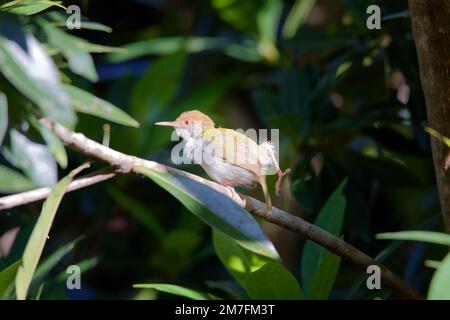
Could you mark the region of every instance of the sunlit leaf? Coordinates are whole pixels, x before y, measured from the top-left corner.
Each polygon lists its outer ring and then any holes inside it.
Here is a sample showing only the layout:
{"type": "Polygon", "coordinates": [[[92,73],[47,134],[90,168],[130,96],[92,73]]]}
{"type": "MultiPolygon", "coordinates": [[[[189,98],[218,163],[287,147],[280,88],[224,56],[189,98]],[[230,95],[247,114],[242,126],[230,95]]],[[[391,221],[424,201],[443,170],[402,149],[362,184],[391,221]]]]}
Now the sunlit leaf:
{"type": "Polygon", "coordinates": [[[239,243],[232,238],[213,228],[213,242],[216,254],[224,266],[239,283],[244,288],[246,288],[247,280],[247,276],[252,272],[258,269],[267,263],[275,261],[265,256],[259,255],[242,247],[239,243]]]}
{"type": "Polygon", "coordinates": [[[450,138],[446,137],[441,134],[436,130],[432,128],[428,127],[425,127],[425,131],[429,133],[431,135],[440,140],[449,147],[450,147],[450,138]]]}
{"type": "Polygon", "coordinates": [[[84,40],[69,34],[56,27],[52,27],[50,24],[46,23],[43,26],[46,33],[50,45],[60,50],[69,63],[69,67],[73,72],[86,78],[93,82],[98,81],[98,75],[91,55],[82,48],[82,44],[84,40]]]}
{"type": "Polygon", "coordinates": [[[124,125],[135,127],[139,127],[139,123],[119,108],[107,101],[103,100],[88,92],[74,86],[68,85],[64,85],[64,88],[70,97],[71,100],[76,111],[92,115],[124,125]]]}
{"type": "Polygon", "coordinates": [[[22,31],[20,25],[15,18],[9,15],[2,13],[0,19],[0,70],[7,79],[21,92],[29,99],[39,106],[44,115],[72,129],[76,122],[76,117],[70,105],[70,101],[61,85],[58,71],[52,60],[31,33],[22,31]]]}
{"type": "Polygon", "coordinates": [[[304,24],[316,2],[316,0],[296,0],[289,13],[286,19],[283,29],[282,34],[284,38],[291,38],[295,36],[299,28],[304,24]]]}
{"type": "Polygon", "coordinates": [[[35,129],[38,130],[50,149],[59,165],[64,169],[67,167],[67,161],[68,163],[67,154],[63,142],[52,132],[45,126],[40,123],[34,116],[30,116],[29,119],[30,122],[35,129]]]}
{"type": "Polygon", "coordinates": [[[256,221],[247,211],[231,200],[225,195],[205,185],[185,177],[166,173],[164,174],[137,168],[143,174],[147,176],[179,200],[182,204],[199,218],[212,227],[216,228],[234,239],[247,249],[259,254],[275,259],[279,259],[278,253],[271,242],[264,233],[256,221]]]}
{"type": "Polygon", "coordinates": [[[430,285],[428,292],[427,299],[432,300],[450,300],[450,288],[449,284],[450,274],[450,254],[447,254],[446,256],[440,264],[438,268],[435,272],[431,280],[430,285]]]}
{"type": "Polygon", "coordinates": [[[62,179],[53,187],[51,192],[44,204],[40,215],[35,225],[24,251],[22,258],[22,262],[17,273],[15,281],[16,294],[17,300],[22,300],[26,299],[28,290],[40,258],[57,210],[64,194],[68,186],[76,175],[85,168],[89,166],[89,164],[84,164],[69,173],[69,175],[62,179]]]}
{"type": "Polygon", "coordinates": [[[154,289],[159,291],[176,295],[188,298],[194,300],[221,300],[221,298],[211,294],[183,287],[177,285],[169,284],[161,284],[155,283],[153,284],[137,284],[133,285],[133,288],[150,289],[154,289]]]}
{"type": "Polygon", "coordinates": [[[276,40],[278,25],[282,9],[282,1],[278,0],[264,0],[262,4],[256,14],[256,21],[258,29],[259,37],[259,46],[258,48],[261,53],[268,61],[274,62],[279,59],[279,54],[276,45],[276,40]]]}
{"type": "Polygon", "coordinates": [[[444,233],[429,231],[402,231],[398,232],[382,233],[376,235],[376,239],[383,240],[402,240],[415,241],[419,241],[437,244],[441,245],[450,246],[450,235],[444,233]]]}
{"type": "Polygon", "coordinates": [[[67,9],[61,4],[62,1],[37,0],[36,0],[14,0],[16,1],[11,1],[1,6],[0,5],[0,10],[6,10],[13,13],[17,14],[32,15],[38,13],[47,9],[53,6],[57,6],[65,10],[67,9]]]}
{"type": "Polygon", "coordinates": [[[15,130],[10,130],[12,153],[19,162],[20,167],[35,184],[41,186],[50,186],[56,183],[57,179],[57,166],[52,153],[47,146],[36,143],[30,140],[25,136],[15,130]]]}
{"type": "Polygon", "coordinates": [[[278,263],[268,263],[257,270],[250,273],[247,278],[247,292],[252,299],[257,300],[297,300],[302,299],[301,288],[294,276],[278,263]]]}

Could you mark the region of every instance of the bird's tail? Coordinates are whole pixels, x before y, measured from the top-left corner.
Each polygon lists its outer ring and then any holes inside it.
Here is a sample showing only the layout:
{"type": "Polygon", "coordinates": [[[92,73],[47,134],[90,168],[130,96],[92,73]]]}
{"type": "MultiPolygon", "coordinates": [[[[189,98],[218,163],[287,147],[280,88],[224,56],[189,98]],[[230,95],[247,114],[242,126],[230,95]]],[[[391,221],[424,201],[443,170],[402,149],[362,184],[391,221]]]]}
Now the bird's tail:
{"type": "Polygon", "coordinates": [[[272,206],[271,199],[269,191],[267,187],[266,178],[266,176],[262,175],[264,176],[259,176],[259,181],[264,195],[267,208],[269,216],[272,212],[272,206]]]}

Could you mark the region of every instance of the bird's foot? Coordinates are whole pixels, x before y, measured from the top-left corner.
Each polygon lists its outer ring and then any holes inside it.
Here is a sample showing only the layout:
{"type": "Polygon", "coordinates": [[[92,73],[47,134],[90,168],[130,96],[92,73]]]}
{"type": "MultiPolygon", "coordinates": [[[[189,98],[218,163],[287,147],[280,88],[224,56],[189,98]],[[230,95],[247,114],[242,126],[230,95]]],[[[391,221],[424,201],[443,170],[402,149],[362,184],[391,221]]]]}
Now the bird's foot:
{"type": "Polygon", "coordinates": [[[289,168],[284,171],[284,172],[280,170],[277,172],[278,176],[278,178],[276,182],[275,187],[276,195],[279,196],[279,191],[282,181],[283,177],[291,172],[291,169],[289,168]]]}

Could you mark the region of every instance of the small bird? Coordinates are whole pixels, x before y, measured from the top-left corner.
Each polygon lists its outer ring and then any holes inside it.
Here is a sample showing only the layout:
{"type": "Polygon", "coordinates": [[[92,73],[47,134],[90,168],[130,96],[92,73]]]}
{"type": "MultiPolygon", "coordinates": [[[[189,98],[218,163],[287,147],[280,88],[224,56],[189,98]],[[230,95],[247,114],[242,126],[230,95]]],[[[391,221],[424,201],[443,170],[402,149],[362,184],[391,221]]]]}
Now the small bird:
{"type": "Polygon", "coordinates": [[[184,112],[174,121],[157,122],[156,125],[173,127],[177,135],[185,140],[184,151],[188,159],[200,165],[212,179],[229,189],[232,196],[236,194],[234,187],[239,186],[254,187],[259,183],[263,191],[269,215],[272,211],[271,199],[266,182],[266,176],[274,165],[278,178],[274,188],[278,196],[283,176],[289,173],[290,169],[282,171],[276,159],[273,145],[267,141],[259,145],[255,141],[244,134],[231,129],[217,128],[211,118],[197,110],[184,112]]]}

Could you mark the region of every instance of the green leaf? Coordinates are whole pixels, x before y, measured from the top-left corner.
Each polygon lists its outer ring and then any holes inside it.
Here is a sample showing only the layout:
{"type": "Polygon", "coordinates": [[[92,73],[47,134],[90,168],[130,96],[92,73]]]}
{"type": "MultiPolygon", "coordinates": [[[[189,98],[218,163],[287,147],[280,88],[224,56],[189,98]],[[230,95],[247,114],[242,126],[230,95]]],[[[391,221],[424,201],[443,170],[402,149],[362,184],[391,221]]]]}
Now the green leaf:
{"type": "Polygon", "coordinates": [[[259,42],[258,47],[260,51],[262,56],[266,58],[268,61],[273,62],[278,61],[279,55],[276,45],[276,40],[277,30],[282,9],[282,2],[279,0],[265,0],[256,13],[256,22],[258,30],[259,36],[259,42]]]}
{"type": "Polygon", "coordinates": [[[147,112],[150,110],[154,116],[172,101],[180,83],[186,61],[186,54],[183,52],[177,52],[177,53],[159,58],[152,63],[146,72],[138,81],[132,90],[131,105],[132,114],[136,117],[140,119],[148,118],[147,112]]]}
{"type": "Polygon", "coordinates": [[[254,271],[248,275],[246,289],[247,287],[247,292],[252,299],[257,300],[302,300],[301,289],[297,281],[293,275],[278,263],[268,263],[255,271],[254,271]]]}
{"type": "Polygon", "coordinates": [[[450,253],[446,255],[446,256],[440,264],[438,268],[435,272],[431,280],[429,289],[427,297],[428,300],[450,300],[450,288],[449,284],[450,274],[450,253]]]}
{"type": "Polygon", "coordinates": [[[60,50],[69,63],[69,67],[74,73],[84,77],[93,82],[98,82],[98,77],[97,72],[91,55],[82,47],[84,40],[69,34],[56,27],[54,27],[47,23],[43,23],[42,25],[47,35],[48,41],[50,45],[60,50]]]}
{"type": "Polygon", "coordinates": [[[62,179],[53,187],[51,192],[44,204],[40,215],[35,225],[25,248],[20,266],[15,280],[16,296],[18,300],[22,300],[26,299],[27,293],[40,258],[57,210],[64,194],[68,186],[76,175],[81,171],[89,166],[89,164],[84,164],[69,173],[69,175],[62,179]]]}
{"type": "Polygon", "coordinates": [[[39,131],[39,132],[57,161],[61,168],[66,169],[68,160],[66,151],[63,142],[51,131],[47,127],[42,125],[34,116],[30,115],[29,117],[29,121],[34,128],[39,131]]]}
{"type": "Polygon", "coordinates": [[[133,288],[150,289],[154,289],[159,291],[176,295],[188,298],[194,300],[222,300],[222,299],[212,294],[199,291],[183,287],[177,285],[167,284],[161,284],[156,283],[152,284],[137,284],[133,285],[133,288]]]}
{"type": "Polygon", "coordinates": [[[8,298],[11,294],[13,292],[14,286],[14,280],[16,276],[17,271],[21,262],[21,260],[19,260],[0,271],[0,300],[4,300],[8,298]]]}
{"type": "Polygon", "coordinates": [[[17,0],[15,1],[11,1],[1,6],[0,5],[0,10],[6,10],[15,14],[32,15],[38,13],[47,9],[53,6],[57,6],[65,10],[67,9],[61,5],[61,1],[37,0],[17,0]]]}
{"type": "Polygon", "coordinates": [[[230,199],[225,195],[205,185],[184,176],[167,173],[158,173],[142,168],[135,168],[148,177],[175,197],[189,210],[206,223],[212,227],[216,228],[234,239],[247,249],[254,252],[268,257],[274,259],[279,259],[279,255],[271,242],[264,233],[254,218],[244,209],[230,199]]]}
{"type": "Polygon", "coordinates": [[[220,50],[226,47],[231,43],[230,40],[222,38],[194,37],[187,38],[181,37],[168,37],[166,38],[162,38],[150,39],[129,44],[122,47],[123,51],[122,53],[115,53],[108,56],[107,61],[113,63],[122,62],[146,55],[167,55],[176,53],[182,50],[186,52],[193,53],[208,50],[220,50]]]}
{"type": "Polygon", "coordinates": [[[8,110],[7,99],[6,95],[2,92],[0,92],[0,146],[1,146],[8,127],[8,110]]]}
{"type": "Polygon", "coordinates": [[[130,99],[131,113],[136,119],[141,119],[142,131],[147,133],[143,136],[140,132],[134,132],[129,139],[135,143],[139,153],[146,154],[154,149],[158,145],[154,138],[156,136],[154,123],[160,114],[170,106],[180,85],[186,62],[186,54],[182,51],[177,53],[159,58],[154,61],[142,77],[137,81],[132,90],[130,99]]]}
{"type": "Polygon", "coordinates": [[[275,261],[265,256],[257,254],[242,247],[237,241],[216,229],[213,229],[213,242],[216,254],[221,262],[230,273],[239,283],[244,288],[246,288],[247,280],[248,275],[252,272],[255,271],[267,263],[275,261]]]}
{"type": "Polygon", "coordinates": [[[401,240],[416,241],[420,241],[437,244],[448,246],[450,246],[450,235],[444,233],[429,231],[403,231],[399,232],[381,233],[376,235],[376,239],[383,240],[401,240]]]}
{"type": "MultiPolygon", "coordinates": [[[[343,191],[348,179],[344,179],[330,197],[322,208],[315,222],[315,225],[329,232],[334,235],[339,236],[342,227],[346,205],[346,200],[343,191]]],[[[326,249],[315,243],[307,239],[303,252],[301,264],[301,268],[302,282],[307,296],[314,295],[319,295],[321,292],[313,293],[309,291],[313,284],[313,280],[314,278],[321,282],[320,276],[314,276],[320,268],[326,268],[322,265],[327,254],[331,254],[326,249]]],[[[315,284],[315,288],[328,287],[334,283],[335,276],[330,275],[329,278],[331,284],[315,284]]]]}
{"type": "Polygon", "coordinates": [[[316,2],[316,0],[296,0],[288,15],[285,23],[283,28],[282,35],[285,38],[291,38],[295,36],[299,28],[304,24],[316,2]]]}
{"type": "Polygon", "coordinates": [[[308,291],[308,299],[317,300],[324,300],[328,299],[334,284],[335,280],[340,264],[341,258],[338,256],[328,251],[326,251],[319,266],[312,279],[310,287],[308,291]]]}
{"type": "Polygon", "coordinates": [[[440,133],[434,129],[429,127],[425,127],[425,131],[436,138],[441,141],[449,147],[450,147],[450,138],[444,136],[440,133]]]}
{"type": "Polygon", "coordinates": [[[35,272],[30,287],[36,287],[43,281],[45,277],[68,253],[72,251],[75,247],[85,236],[80,236],[68,243],[63,245],[55,251],[48,257],[40,263],[35,272]]]}
{"type": "Polygon", "coordinates": [[[115,188],[111,188],[107,191],[121,207],[129,213],[137,220],[149,230],[152,234],[158,238],[162,238],[166,233],[164,228],[158,220],[152,213],[150,209],[143,203],[119,190],[115,188]]]}
{"type": "Polygon", "coordinates": [[[76,122],[76,117],[73,111],[68,97],[62,88],[58,71],[52,60],[48,55],[41,45],[30,32],[23,32],[15,17],[2,13],[0,17],[0,70],[5,77],[24,95],[39,106],[44,115],[64,125],[69,128],[73,128],[76,122]]]}
{"type": "Polygon", "coordinates": [[[124,125],[135,127],[139,127],[139,123],[119,108],[115,106],[109,102],[101,99],[97,97],[90,93],[76,87],[69,85],[64,85],[64,88],[70,97],[72,101],[74,107],[76,111],[92,115],[124,125]]]}
{"type": "MultiPolygon", "coordinates": [[[[81,21],[80,24],[80,28],[83,29],[89,30],[100,31],[108,33],[110,33],[114,30],[112,28],[108,26],[98,22],[88,21],[81,21]]],[[[62,21],[53,22],[52,25],[60,27],[66,27],[66,24],[65,19],[62,21]]]]}
{"type": "Polygon", "coordinates": [[[15,193],[29,190],[37,187],[38,186],[24,176],[18,172],[7,167],[0,165],[0,193],[15,193]]]}
{"type": "Polygon", "coordinates": [[[34,183],[39,186],[51,186],[55,184],[57,180],[57,166],[54,158],[51,152],[47,146],[35,143],[14,129],[10,131],[11,140],[12,154],[17,161],[19,166],[34,183]]]}

